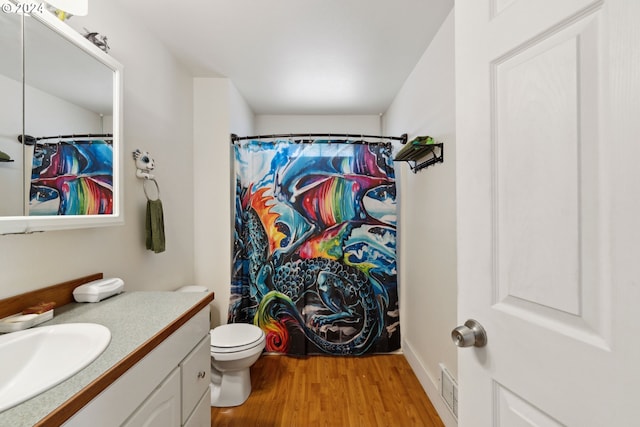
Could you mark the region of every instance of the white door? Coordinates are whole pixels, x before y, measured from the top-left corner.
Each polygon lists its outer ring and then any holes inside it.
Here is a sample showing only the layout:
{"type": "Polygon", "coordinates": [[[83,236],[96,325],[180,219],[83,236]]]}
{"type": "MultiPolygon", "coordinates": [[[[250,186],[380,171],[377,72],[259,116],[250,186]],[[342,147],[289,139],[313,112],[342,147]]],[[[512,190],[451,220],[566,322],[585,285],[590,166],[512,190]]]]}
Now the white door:
{"type": "Polygon", "coordinates": [[[489,338],[486,347],[459,348],[459,423],[461,427],[504,426],[640,426],[640,0],[455,0],[456,71],[459,318],[460,324],[471,318],[483,325],[489,338]]]}

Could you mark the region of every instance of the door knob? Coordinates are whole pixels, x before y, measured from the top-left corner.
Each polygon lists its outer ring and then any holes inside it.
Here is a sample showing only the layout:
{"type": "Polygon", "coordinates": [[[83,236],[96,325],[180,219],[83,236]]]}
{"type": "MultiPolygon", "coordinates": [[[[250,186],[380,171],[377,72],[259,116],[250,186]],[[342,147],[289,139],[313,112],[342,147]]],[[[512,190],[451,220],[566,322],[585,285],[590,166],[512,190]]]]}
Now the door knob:
{"type": "Polygon", "coordinates": [[[469,346],[481,347],[485,346],[487,342],[487,337],[486,332],[482,326],[476,321],[472,319],[468,319],[463,326],[459,326],[454,329],[451,334],[452,339],[456,346],[461,347],[471,347],[469,346]]]}

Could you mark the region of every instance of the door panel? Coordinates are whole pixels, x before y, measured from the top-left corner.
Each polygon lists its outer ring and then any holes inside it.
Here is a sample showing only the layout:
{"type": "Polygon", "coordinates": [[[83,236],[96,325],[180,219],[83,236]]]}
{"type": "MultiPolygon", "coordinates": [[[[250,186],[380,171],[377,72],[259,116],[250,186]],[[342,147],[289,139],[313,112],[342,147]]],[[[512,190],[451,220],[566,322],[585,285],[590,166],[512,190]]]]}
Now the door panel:
{"type": "Polygon", "coordinates": [[[608,289],[605,281],[599,280],[602,261],[606,259],[601,252],[606,245],[601,240],[606,233],[606,218],[598,214],[597,201],[607,196],[600,195],[598,154],[605,149],[598,140],[600,69],[596,66],[599,53],[599,10],[591,10],[578,18],[565,21],[566,26],[552,32],[532,43],[516,46],[511,52],[491,64],[491,79],[495,83],[491,99],[493,136],[492,140],[494,193],[493,209],[495,268],[496,308],[513,314],[526,313],[528,319],[538,319],[538,324],[604,347],[608,336],[604,320],[609,318],[608,289]]]}
{"type": "Polygon", "coordinates": [[[494,138],[494,153],[498,176],[496,200],[497,212],[494,212],[498,242],[497,258],[500,288],[499,299],[511,296],[576,315],[580,312],[579,291],[580,252],[577,243],[580,229],[578,209],[579,187],[578,173],[579,163],[578,153],[579,149],[577,118],[579,108],[577,96],[577,44],[574,38],[535,52],[528,49],[494,67],[494,76],[497,86],[495,117],[497,132],[494,138]],[[527,197],[517,197],[524,192],[527,197]]]}
{"type": "Polygon", "coordinates": [[[528,402],[495,382],[495,390],[494,394],[497,405],[495,409],[496,415],[498,421],[495,425],[503,427],[531,427],[535,426],[556,427],[562,426],[562,424],[552,418],[547,414],[532,405],[528,402]]]}

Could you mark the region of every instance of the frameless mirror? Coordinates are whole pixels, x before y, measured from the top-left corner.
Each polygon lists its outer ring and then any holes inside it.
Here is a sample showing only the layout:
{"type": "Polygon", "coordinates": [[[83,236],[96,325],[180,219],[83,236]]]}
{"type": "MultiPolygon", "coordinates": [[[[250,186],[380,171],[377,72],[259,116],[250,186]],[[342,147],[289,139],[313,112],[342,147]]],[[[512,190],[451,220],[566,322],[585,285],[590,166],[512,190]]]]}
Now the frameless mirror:
{"type": "Polygon", "coordinates": [[[3,116],[0,120],[0,150],[15,161],[0,163],[0,233],[15,233],[57,229],[104,226],[122,222],[120,185],[121,65],[45,10],[31,15],[6,14],[0,15],[0,55],[4,58],[0,70],[0,87],[7,96],[1,101],[3,116]]]}

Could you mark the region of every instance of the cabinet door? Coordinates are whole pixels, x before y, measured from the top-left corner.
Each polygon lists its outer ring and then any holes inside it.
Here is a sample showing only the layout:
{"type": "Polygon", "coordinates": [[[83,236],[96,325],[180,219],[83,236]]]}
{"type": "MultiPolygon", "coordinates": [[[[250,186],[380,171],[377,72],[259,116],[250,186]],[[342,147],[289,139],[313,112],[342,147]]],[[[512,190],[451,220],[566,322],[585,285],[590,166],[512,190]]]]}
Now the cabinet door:
{"type": "Polygon", "coordinates": [[[183,392],[182,399],[182,421],[185,422],[192,412],[194,408],[206,391],[208,395],[210,380],[210,337],[208,333],[195,348],[181,363],[182,373],[182,388],[183,392]]]}
{"type": "Polygon", "coordinates": [[[184,427],[211,427],[211,406],[210,404],[211,400],[210,394],[208,389],[201,398],[193,412],[184,425],[184,427]]]}
{"type": "Polygon", "coordinates": [[[175,427],[181,425],[181,404],[180,381],[180,369],[176,368],[150,396],[132,415],[123,425],[123,427],[175,427]]]}

